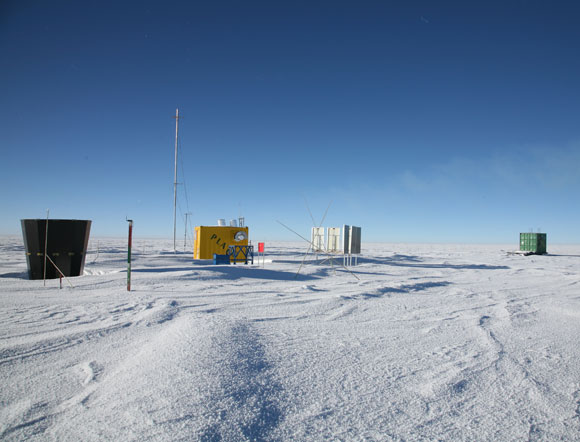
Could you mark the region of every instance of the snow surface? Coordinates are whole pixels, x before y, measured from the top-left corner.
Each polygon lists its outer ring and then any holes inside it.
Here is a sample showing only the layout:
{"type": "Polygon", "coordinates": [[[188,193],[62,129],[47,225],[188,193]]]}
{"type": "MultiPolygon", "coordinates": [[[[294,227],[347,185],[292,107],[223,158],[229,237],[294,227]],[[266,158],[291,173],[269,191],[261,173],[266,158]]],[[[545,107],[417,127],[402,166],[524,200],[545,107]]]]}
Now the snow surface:
{"type": "Polygon", "coordinates": [[[58,281],[28,281],[22,240],[17,237],[0,238],[0,373],[1,377],[0,438],[4,440],[228,440],[580,440],[580,246],[549,246],[550,256],[506,255],[514,246],[363,244],[363,253],[352,275],[341,267],[310,256],[296,278],[307,247],[304,243],[266,244],[266,266],[214,266],[207,262],[193,262],[189,253],[172,254],[172,240],[134,240],[132,292],[126,292],[126,243],[120,239],[92,239],[84,276],[70,279],[75,288],[58,289],[58,281]]]}

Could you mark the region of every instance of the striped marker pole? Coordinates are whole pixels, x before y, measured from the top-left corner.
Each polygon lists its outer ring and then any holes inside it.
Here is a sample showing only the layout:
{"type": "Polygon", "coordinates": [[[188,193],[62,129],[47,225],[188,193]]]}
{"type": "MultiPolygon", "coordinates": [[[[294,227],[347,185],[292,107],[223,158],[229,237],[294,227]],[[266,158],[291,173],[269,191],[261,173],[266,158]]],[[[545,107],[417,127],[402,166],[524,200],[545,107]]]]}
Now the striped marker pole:
{"type": "Polygon", "coordinates": [[[131,291],[131,256],[132,240],[132,236],[133,220],[126,219],[129,223],[128,242],[128,257],[127,261],[128,265],[127,272],[127,291],[131,291]]]}

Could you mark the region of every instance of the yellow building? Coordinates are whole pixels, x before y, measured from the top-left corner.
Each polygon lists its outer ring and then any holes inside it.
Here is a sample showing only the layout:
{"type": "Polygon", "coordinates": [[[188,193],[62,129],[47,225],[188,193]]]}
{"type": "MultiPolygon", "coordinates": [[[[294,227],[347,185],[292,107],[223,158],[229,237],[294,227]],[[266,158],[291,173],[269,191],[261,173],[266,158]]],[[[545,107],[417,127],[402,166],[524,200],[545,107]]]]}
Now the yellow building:
{"type": "Polygon", "coordinates": [[[213,259],[213,254],[226,254],[230,245],[248,245],[249,230],[248,227],[214,226],[195,226],[194,253],[194,259],[213,259]]]}

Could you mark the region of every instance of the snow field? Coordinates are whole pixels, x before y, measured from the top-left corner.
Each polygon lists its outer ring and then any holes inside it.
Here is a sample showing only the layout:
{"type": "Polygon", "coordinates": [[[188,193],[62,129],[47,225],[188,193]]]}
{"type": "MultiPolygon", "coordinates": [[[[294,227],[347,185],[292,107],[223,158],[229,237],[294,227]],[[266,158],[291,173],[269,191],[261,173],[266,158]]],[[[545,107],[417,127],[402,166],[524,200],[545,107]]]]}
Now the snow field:
{"type": "Polygon", "coordinates": [[[58,281],[27,281],[23,248],[18,238],[1,238],[0,249],[0,372],[2,379],[0,434],[4,440],[429,440],[577,440],[580,433],[580,378],[578,337],[580,333],[580,246],[550,246],[550,256],[507,256],[508,246],[365,244],[358,266],[350,268],[358,279],[337,264],[307,257],[300,274],[296,274],[308,246],[300,243],[268,244],[266,266],[218,266],[193,261],[187,252],[173,253],[168,240],[134,240],[132,292],[126,292],[126,252],[123,240],[100,240],[98,257],[92,240],[84,276],[70,279],[75,288],[58,289],[58,281]]]}

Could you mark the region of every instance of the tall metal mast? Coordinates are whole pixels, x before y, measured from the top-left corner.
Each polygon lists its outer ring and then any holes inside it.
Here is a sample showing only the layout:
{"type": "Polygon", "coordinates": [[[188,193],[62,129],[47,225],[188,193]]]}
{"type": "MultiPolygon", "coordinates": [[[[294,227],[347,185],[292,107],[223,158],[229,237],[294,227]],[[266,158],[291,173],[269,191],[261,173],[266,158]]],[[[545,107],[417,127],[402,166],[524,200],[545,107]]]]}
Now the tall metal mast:
{"type": "Polygon", "coordinates": [[[174,118],[176,119],[175,146],[175,154],[174,177],[174,209],[173,213],[174,227],[173,237],[174,247],[174,251],[176,254],[176,213],[177,191],[177,166],[178,144],[178,129],[179,113],[177,108],[176,110],[176,114],[174,118]]]}

